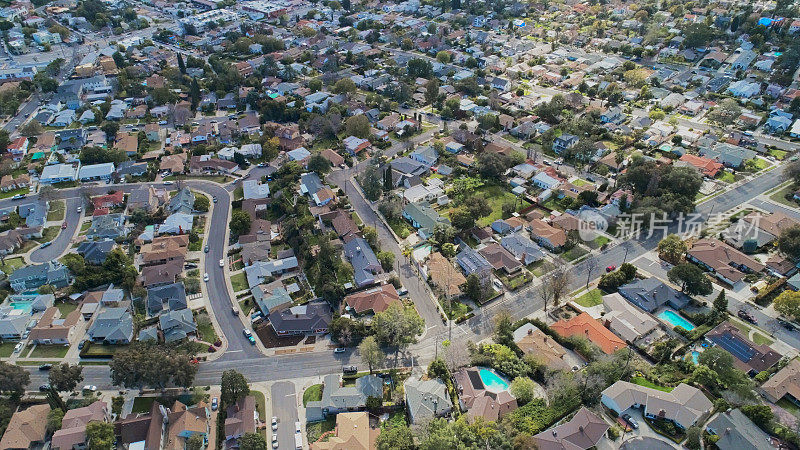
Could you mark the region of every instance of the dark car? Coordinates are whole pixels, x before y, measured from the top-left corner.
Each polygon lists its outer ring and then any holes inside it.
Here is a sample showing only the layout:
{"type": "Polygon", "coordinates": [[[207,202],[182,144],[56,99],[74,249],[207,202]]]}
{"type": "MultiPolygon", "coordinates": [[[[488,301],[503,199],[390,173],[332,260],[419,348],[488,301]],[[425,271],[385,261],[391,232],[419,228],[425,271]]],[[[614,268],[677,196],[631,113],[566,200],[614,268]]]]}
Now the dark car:
{"type": "Polygon", "coordinates": [[[78,347],[79,351],[81,348],[82,350],[85,345],[86,341],[81,341],[80,343],[79,341],[78,347]]]}
{"type": "Polygon", "coordinates": [[[751,314],[744,310],[741,309],[737,311],[737,316],[742,319],[753,324],[757,324],[757,320],[751,314]]]}
{"type": "Polygon", "coordinates": [[[44,392],[50,391],[51,388],[49,384],[44,384],[39,386],[39,391],[44,392]]]}
{"type": "Polygon", "coordinates": [[[630,414],[625,414],[621,417],[634,429],[638,429],[639,426],[637,421],[630,416],[630,414]]]}
{"type": "Polygon", "coordinates": [[[39,366],[39,370],[46,371],[52,369],[52,364],[42,364],[39,366]]]}

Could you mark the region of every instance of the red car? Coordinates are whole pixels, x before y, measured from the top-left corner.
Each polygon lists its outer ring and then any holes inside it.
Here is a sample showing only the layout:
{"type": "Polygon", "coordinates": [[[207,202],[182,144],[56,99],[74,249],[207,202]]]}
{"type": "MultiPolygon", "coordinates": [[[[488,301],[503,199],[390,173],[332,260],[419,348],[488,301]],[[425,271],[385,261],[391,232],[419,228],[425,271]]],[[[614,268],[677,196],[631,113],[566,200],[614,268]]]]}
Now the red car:
{"type": "Polygon", "coordinates": [[[615,265],[611,265],[607,267],[606,268],[606,272],[611,272],[617,269],[615,265]]]}
{"type": "Polygon", "coordinates": [[[63,222],[61,228],[62,229],[66,229],[67,227],[67,222],[63,222]]]}

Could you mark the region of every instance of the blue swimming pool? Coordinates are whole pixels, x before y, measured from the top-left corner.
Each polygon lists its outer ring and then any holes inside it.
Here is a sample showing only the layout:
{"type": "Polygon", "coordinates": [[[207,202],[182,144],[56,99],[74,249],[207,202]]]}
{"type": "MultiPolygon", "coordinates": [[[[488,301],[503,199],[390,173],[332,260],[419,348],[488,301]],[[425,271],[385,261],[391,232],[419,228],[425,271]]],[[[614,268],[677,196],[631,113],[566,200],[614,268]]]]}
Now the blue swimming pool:
{"type": "Polygon", "coordinates": [[[687,331],[692,331],[695,327],[693,324],[681,316],[676,312],[670,309],[666,309],[657,316],[668,323],[673,327],[680,326],[687,331]]]}
{"type": "Polygon", "coordinates": [[[692,351],[692,360],[695,365],[698,365],[699,363],[699,356],[700,352],[696,351],[692,351]]]}
{"type": "Polygon", "coordinates": [[[509,386],[509,383],[492,370],[488,369],[482,368],[479,372],[480,377],[486,389],[493,392],[499,392],[507,390],[509,386]]]}

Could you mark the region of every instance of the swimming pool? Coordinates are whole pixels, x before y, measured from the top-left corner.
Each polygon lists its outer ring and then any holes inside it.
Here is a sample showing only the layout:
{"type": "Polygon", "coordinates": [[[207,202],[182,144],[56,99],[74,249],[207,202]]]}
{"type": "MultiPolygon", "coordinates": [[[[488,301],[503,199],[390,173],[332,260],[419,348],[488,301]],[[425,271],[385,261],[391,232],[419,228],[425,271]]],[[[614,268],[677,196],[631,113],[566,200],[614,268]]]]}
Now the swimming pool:
{"type": "Polygon", "coordinates": [[[479,372],[480,377],[486,389],[492,392],[501,392],[507,390],[509,386],[508,382],[493,371],[493,370],[482,368],[479,372]]]}
{"type": "Polygon", "coordinates": [[[698,365],[699,363],[699,356],[700,352],[696,351],[692,351],[692,360],[695,365],[698,365]]]}
{"type": "Polygon", "coordinates": [[[29,313],[32,309],[32,302],[30,301],[11,301],[13,302],[9,302],[9,304],[13,310],[21,310],[25,312],[25,313],[29,313]]]}
{"type": "Polygon", "coordinates": [[[671,309],[666,309],[657,316],[661,319],[672,325],[672,327],[680,326],[687,331],[693,330],[696,327],[690,322],[671,309]]]}

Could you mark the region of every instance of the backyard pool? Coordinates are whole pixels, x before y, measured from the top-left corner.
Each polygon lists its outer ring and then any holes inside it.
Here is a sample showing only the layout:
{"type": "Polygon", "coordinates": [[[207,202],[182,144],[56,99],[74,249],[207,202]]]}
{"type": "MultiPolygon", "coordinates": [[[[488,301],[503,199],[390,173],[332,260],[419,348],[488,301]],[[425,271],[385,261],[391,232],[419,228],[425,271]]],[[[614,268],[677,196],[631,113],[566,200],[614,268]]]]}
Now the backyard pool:
{"type": "Polygon", "coordinates": [[[32,309],[32,301],[11,301],[13,302],[9,302],[9,304],[13,310],[20,310],[24,313],[30,313],[32,309]]]}
{"type": "Polygon", "coordinates": [[[492,370],[484,368],[481,368],[479,372],[481,380],[483,383],[486,389],[492,392],[500,392],[504,391],[508,389],[509,385],[507,381],[492,370]]]}
{"type": "Polygon", "coordinates": [[[687,331],[693,330],[696,327],[690,322],[671,309],[666,309],[660,313],[658,317],[668,323],[673,327],[680,326],[687,331]]]}
{"type": "Polygon", "coordinates": [[[692,360],[695,365],[698,365],[699,363],[699,356],[700,352],[696,351],[692,351],[692,360]]]}

